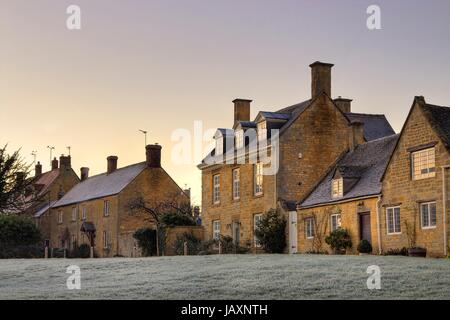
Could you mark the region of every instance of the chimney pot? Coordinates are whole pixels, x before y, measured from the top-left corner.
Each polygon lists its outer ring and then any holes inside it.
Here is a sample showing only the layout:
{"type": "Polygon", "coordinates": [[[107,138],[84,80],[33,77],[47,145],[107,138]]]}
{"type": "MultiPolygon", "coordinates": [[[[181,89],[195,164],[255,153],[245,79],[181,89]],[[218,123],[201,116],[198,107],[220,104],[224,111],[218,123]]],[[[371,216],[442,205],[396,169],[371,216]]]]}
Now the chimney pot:
{"type": "Polygon", "coordinates": [[[243,99],[236,99],[232,101],[234,104],[234,124],[235,124],[239,121],[250,121],[250,105],[252,101],[253,100],[243,99]]]}
{"type": "Polygon", "coordinates": [[[108,156],[107,159],[107,174],[109,174],[113,172],[117,169],[117,163],[118,157],[116,156],[108,156]]]}
{"type": "Polygon", "coordinates": [[[350,113],[351,111],[351,105],[352,99],[350,99],[342,98],[340,95],[338,98],[334,99],[334,102],[339,109],[344,113],[350,113]]]}
{"type": "Polygon", "coordinates": [[[146,160],[147,166],[153,168],[157,168],[161,167],[161,149],[162,149],[161,145],[155,144],[151,145],[147,145],[146,148],[146,160]]]}
{"type": "Polygon", "coordinates": [[[333,64],[316,61],[310,65],[311,69],[311,95],[313,99],[320,95],[320,94],[325,93],[329,96],[331,96],[331,69],[334,65],[333,64]]]}
{"type": "Polygon", "coordinates": [[[41,175],[42,173],[42,166],[39,161],[38,161],[36,165],[35,166],[35,177],[37,177],[41,175]]]}
{"type": "Polygon", "coordinates": [[[89,168],[87,167],[83,167],[81,168],[80,169],[80,175],[81,181],[82,181],[86,180],[89,176],[89,168]]]}
{"type": "Polygon", "coordinates": [[[56,158],[55,156],[51,163],[51,170],[55,170],[58,169],[58,160],[56,158]]]}
{"type": "Polygon", "coordinates": [[[64,168],[68,169],[71,168],[71,156],[69,155],[67,156],[61,155],[59,159],[59,162],[60,168],[64,168]]]}

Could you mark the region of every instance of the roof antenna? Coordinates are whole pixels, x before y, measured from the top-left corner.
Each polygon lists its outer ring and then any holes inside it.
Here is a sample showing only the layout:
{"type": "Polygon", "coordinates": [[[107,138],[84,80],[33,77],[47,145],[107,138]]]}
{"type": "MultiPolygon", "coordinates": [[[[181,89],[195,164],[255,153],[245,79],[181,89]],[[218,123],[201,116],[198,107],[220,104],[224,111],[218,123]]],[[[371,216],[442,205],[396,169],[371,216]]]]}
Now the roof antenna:
{"type": "Polygon", "coordinates": [[[139,129],[140,132],[144,134],[145,147],[146,145],[147,147],[147,131],[139,129]]]}
{"type": "Polygon", "coordinates": [[[68,149],[68,156],[72,155],[71,154],[71,146],[67,146],[66,148],[68,149]]]}
{"type": "Polygon", "coordinates": [[[37,151],[35,150],[34,149],[31,153],[31,154],[33,157],[33,165],[36,163],[37,151]]]}
{"type": "Polygon", "coordinates": [[[56,148],[53,146],[47,146],[48,150],[49,148],[50,156],[50,165],[52,161],[52,151],[56,148]]]}

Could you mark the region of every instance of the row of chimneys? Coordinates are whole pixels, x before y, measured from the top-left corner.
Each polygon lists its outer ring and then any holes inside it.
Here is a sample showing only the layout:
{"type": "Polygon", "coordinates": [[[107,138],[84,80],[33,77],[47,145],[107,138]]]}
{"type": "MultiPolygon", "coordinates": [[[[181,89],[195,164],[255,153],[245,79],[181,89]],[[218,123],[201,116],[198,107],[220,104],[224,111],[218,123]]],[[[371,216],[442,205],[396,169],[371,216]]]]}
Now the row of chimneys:
{"type": "MultiPolygon", "coordinates": [[[[331,97],[331,69],[334,65],[329,63],[325,63],[317,61],[310,65],[311,71],[311,98],[313,99],[323,93],[324,93],[331,97]]],[[[234,107],[234,121],[235,125],[239,121],[250,121],[250,105],[253,100],[243,99],[233,99],[234,107]]],[[[344,98],[340,96],[333,101],[336,105],[343,113],[347,113],[351,112],[351,104],[352,100],[344,98]]]]}
{"type": "MultiPolygon", "coordinates": [[[[331,70],[334,65],[333,64],[316,61],[310,65],[311,71],[311,99],[315,98],[321,94],[324,93],[331,97],[331,70]]],[[[239,121],[250,121],[250,105],[253,100],[243,99],[233,99],[234,107],[234,125],[239,121]]],[[[354,149],[359,144],[364,142],[363,131],[363,124],[358,122],[359,123],[352,123],[350,133],[349,141],[350,149],[354,149]]],[[[336,106],[344,113],[351,113],[351,105],[352,99],[343,98],[340,96],[333,100],[336,106]]]]}
{"type": "MultiPolygon", "coordinates": [[[[152,145],[146,145],[146,162],[148,166],[153,168],[157,168],[161,167],[161,145],[156,144],[152,145]]],[[[107,156],[107,174],[112,174],[117,168],[118,156],[107,156]]],[[[61,169],[66,168],[71,168],[71,157],[62,155],[60,157],[59,164],[61,169]]],[[[86,180],[89,176],[89,167],[82,167],[80,170],[80,175],[81,181],[86,180]]],[[[38,176],[42,174],[42,166],[39,161],[35,166],[35,176],[38,176]]],[[[51,169],[54,170],[58,169],[58,161],[55,157],[51,162],[51,169]]]]}

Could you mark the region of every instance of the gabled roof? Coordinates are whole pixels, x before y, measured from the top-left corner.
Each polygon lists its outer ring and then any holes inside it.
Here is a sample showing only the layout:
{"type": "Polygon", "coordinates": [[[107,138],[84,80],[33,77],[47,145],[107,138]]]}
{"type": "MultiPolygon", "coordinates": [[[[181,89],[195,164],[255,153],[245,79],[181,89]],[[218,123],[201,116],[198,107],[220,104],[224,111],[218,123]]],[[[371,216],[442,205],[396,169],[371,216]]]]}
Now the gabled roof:
{"type": "Polygon", "coordinates": [[[381,194],[381,178],[398,139],[399,135],[391,135],[391,136],[380,138],[357,146],[354,151],[347,152],[336,164],[334,170],[331,170],[318,184],[299,206],[306,207],[324,204],[328,204],[339,201],[381,194]],[[359,180],[341,198],[333,199],[331,189],[331,183],[336,170],[343,170],[347,176],[344,178],[356,178],[359,180]]]}
{"type": "Polygon", "coordinates": [[[370,141],[395,134],[395,132],[387,120],[385,115],[379,114],[373,114],[351,113],[344,113],[350,121],[352,123],[358,122],[363,123],[363,127],[364,137],[366,141],[370,141]]]}
{"type": "Polygon", "coordinates": [[[421,104],[421,107],[430,124],[435,130],[444,145],[449,152],[450,150],[450,108],[448,107],[434,105],[425,103],[426,104],[421,104]]]}
{"type": "Polygon", "coordinates": [[[109,174],[105,173],[93,176],[81,182],[76,185],[56,203],[53,207],[58,207],[81,202],[89,200],[103,197],[117,194],[125,188],[130,183],[147,167],[146,162],[142,162],[125,167],[120,168],[109,174]]]}
{"type": "Polygon", "coordinates": [[[262,111],[260,112],[259,112],[255,120],[255,122],[258,122],[259,119],[272,120],[288,120],[292,117],[291,113],[273,112],[262,111]]]}
{"type": "Polygon", "coordinates": [[[38,193],[31,195],[26,199],[33,197],[39,198],[41,196],[45,194],[51,185],[58,177],[60,173],[60,169],[55,169],[50,171],[46,172],[35,178],[34,177],[33,183],[32,183],[38,193]]]}
{"type": "Polygon", "coordinates": [[[41,216],[48,211],[49,208],[53,207],[53,205],[58,201],[56,200],[49,203],[46,203],[45,205],[41,207],[34,213],[34,217],[36,217],[36,218],[41,216]]]}

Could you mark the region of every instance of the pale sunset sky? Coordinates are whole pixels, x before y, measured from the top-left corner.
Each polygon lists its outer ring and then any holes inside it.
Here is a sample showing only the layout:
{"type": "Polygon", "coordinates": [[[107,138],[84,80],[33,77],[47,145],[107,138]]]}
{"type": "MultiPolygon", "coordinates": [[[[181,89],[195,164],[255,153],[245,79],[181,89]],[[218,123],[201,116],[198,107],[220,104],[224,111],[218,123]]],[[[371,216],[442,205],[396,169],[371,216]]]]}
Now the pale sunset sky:
{"type": "Polygon", "coordinates": [[[80,166],[90,167],[90,175],[105,172],[107,155],[117,155],[119,167],[145,160],[144,138],[139,129],[149,130],[148,142],[162,144],[163,166],[181,187],[192,187],[193,203],[201,204],[201,179],[195,161],[180,166],[171,160],[172,149],[178,142],[171,139],[173,131],[182,128],[194,131],[194,121],[202,121],[204,129],[233,126],[233,98],[253,99],[252,118],[261,110],[272,111],[310,98],[310,63],[318,60],[335,64],[332,75],[332,95],[353,98],[353,112],[384,113],[396,131],[400,130],[415,95],[424,95],[429,103],[450,106],[450,1],[388,1],[214,0],[131,0],[127,1],[85,0],[0,0],[0,145],[8,144],[9,152],[19,148],[27,161],[33,161],[31,151],[36,150],[46,172],[49,168],[48,145],[55,146],[54,155],[67,154],[66,146],[71,146],[72,164],[78,175],[80,166]],[[67,30],[66,25],[66,8],[73,3],[81,8],[81,30],[67,30]],[[381,30],[368,30],[366,9],[371,3],[381,7],[381,30]]]}

